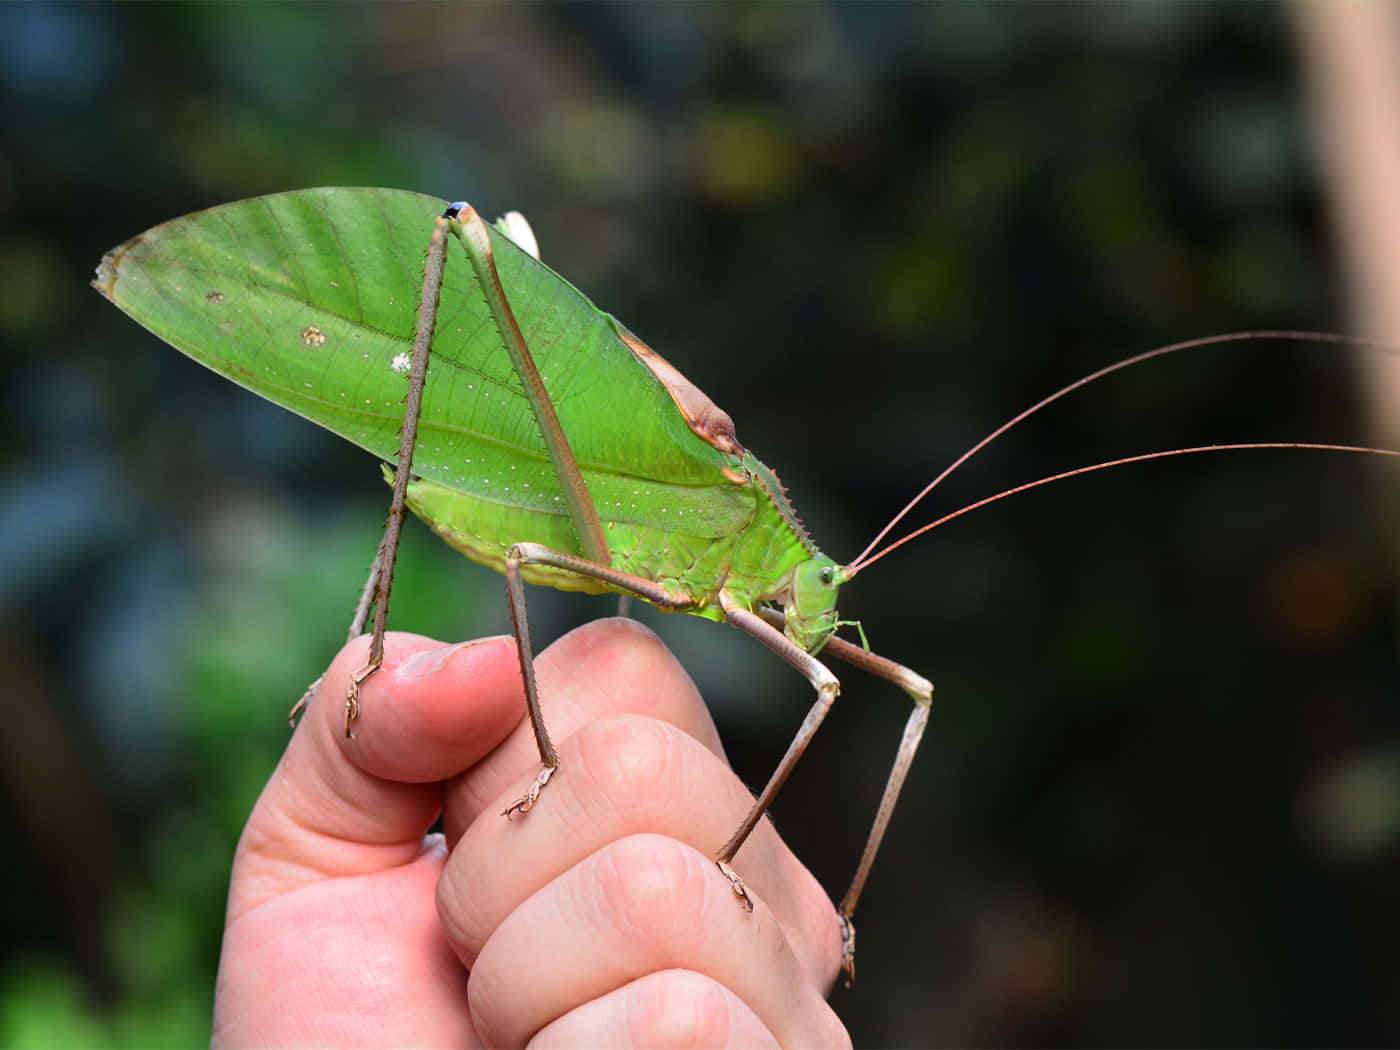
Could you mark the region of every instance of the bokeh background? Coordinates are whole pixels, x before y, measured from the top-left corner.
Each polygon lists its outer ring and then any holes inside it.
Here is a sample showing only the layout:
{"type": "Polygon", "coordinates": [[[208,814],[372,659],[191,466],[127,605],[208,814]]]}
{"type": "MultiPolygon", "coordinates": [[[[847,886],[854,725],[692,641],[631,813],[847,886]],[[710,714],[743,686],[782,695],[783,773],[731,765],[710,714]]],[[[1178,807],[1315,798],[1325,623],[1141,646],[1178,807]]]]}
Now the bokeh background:
{"type": "MultiPolygon", "coordinates": [[[[1325,92],[1339,74],[1312,51],[1318,29],[1287,8],[1258,4],[322,5],[169,4],[0,6],[0,434],[0,664],[3,668],[0,1045],[183,1046],[206,1042],[228,867],[240,827],[286,740],[285,711],[336,650],[377,537],[387,494],[367,456],[204,371],[126,320],[86,285],[103,251],[161,220],[235,198],[321,183],[407,187],[530,216],[548,262],[665,354],[734,416],[741,439],[779,470],[819,544],[849,559],[921,484],[992,427],[1052,389],[1113,359],[1181,338],[1258,326],[1357,330],[1368,323],[1344,228],[1325,92]]],[[[1079,479],[977,511],[873,569],[848,588],[846,606],[879,651],[918,667],[937,684],[933,721],[861,910],[860,982],[833,997],[858,1046],[1400,1042],[1400,691],[1395,469],[1377,459],[1253,452],[1185,459],[1079,479]]],[[[947,483],[925,517],[1044,473],[1155,448],[1243,439],[1387,442],[1385,378],[1337,348],[1267,344],[1181,354],[1090,388],[997,443],[947,483]]],[[[780,828],[835,895],[850,875],[906,712],[899,693],[849,674],[842,701],[775,809],[780,828]]],[[[761,784],[808,705],[807,686],[735,631],[643,612],[700,683],[740,773],[761,784]]],[[[501,582],[411,527],[395,593],[395,625],[453,640],[507,629],[501,582]]],[[[608,601],[541,595],[531,609],[541,641],[611,608],[608,601]]]]}

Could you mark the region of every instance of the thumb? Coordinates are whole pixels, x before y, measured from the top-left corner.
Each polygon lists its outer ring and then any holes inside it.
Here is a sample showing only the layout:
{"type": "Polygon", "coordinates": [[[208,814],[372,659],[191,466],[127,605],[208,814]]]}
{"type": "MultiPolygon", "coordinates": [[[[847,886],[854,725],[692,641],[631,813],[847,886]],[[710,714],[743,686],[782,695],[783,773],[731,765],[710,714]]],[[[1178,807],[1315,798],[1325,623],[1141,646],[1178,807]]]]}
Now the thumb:
{"type": "Polygon", "coordinates": [[[345,698],[353,673],[366,663],[369,639],[357,638],[339,652],[318,685],[307,712],[256,805],[239,844],[236,876],[230,900],[230,916],[319,877],[364,874],[409,862],[418,854],[424,835],[442,811],[443,782],[469,768],[507,736],[524,709],[514,641],[503,636],[448,646],[424,637],[396,632],[386,635],[384,664],[359,688],[360,710],[349,739],[345,735],[345,698]]]}

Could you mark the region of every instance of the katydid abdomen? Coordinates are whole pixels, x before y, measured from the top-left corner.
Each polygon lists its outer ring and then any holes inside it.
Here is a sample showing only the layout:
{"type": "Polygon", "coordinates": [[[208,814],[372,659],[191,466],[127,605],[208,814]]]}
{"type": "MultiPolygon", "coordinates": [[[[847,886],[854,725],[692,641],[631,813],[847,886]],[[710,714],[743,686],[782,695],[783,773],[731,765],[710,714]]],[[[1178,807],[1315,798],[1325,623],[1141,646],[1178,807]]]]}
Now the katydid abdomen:
{"type": "MultiPolygon", "coordinates": [[[[805,562],[823,557],[794,516],[773,472],[749,453],[737,458],[723,486],[715,490],[657,485],[605,473],[589,472],[589,488],[610,546],[612,568],[669,586],[694,598],[695,604],[684,611],[721,621],[725,618],[715,600],[722,584],[731,595],[751,606],[786,596],[792,571],[805,562]],[[742,525],[730,531],[715,527],[722,519],[705,511],[721,501],[727,508],[746,510],[733,515],[742,525]]],[[[476,562],[504,573],[508,554],[515,541],[505,542],[499,537],[514,536],[562,551],[577,548],[576,532],[559,496],[536,500],[530,494],[531,484],[512,473],[491,499],[464,498],[461,492],[422,478],[408,484],[408,507],[444,541],[476,562]]],[[[630,591],[597,579],[543,565],[525,565],[521,572],[528,582],[593,593],[630,591]]]]}
{"type": "MultiPolygon", "coordinates": [[[[507,555],[514,543],[501,541],[500,536],[515,536],[559,550],[570,550],[578,544],[571,520],[565,511],[527,510],[516,506],[462,498],[461,494],[425,479],[409,483],[407,506],[445,542],[468,557],[499,572],[505,572],[507,555]]],[[[672,531],[623,517],[611,518],[600,500],[600,517],[610,545],[612,567],[630,574],[677,585],[699,597],[709,597],[728,566],[742,532],[719,536],[695,535],[681,525],[672,531]]],[[[544,565],[526,565],[522,571],[527,582],[593,594],[621,590],[600,580],[544,565]]],[[[606,486],[589,486],[595,493],[606,486]]]]}

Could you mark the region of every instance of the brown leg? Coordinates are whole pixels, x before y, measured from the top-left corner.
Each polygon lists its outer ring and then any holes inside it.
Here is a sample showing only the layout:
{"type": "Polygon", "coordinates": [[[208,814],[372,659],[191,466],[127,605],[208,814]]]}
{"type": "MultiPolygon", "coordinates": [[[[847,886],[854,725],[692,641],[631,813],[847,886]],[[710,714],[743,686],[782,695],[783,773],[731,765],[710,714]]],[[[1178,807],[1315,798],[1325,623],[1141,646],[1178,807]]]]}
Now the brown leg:
{"type": "MultiPolygon", "coordinates": [[[[435,223],[426,258],[423,288],[413,347],[413,354],[394,486],[384,534],[349,628],[347,642],[362,634],[371,605],[377,609],[368,661],[354,673],[346,696],[345,735],[351,737],[353,723],[359,712],[359,687],[382,664],[384,635],[387,628],[388,601],[405,508],[406,490],[409,480],[429,356],[444,271],[448,218],[439,218],[435,223]]],[[[293,728],[320,685],[319,677],[306,691],[288,715],[293,728]]]]}
{"type": "MultiPolygon", "coordinates": [[[[838,638],[831,638],[822,651],[899,686],[914,700],[914,707],[910,714],[872,826],[854,876],[838,907],[843,927],[844,950],[843,967],[848,987],[853,981],[855,934],[852,916],[880,846],[927,723],[933,689],[931,683],[908,668],[838,638]]],[[[764,619],[776,629],[783,625],[782,615],[773,610],[763,610],[764,619]]]]}
{"type": "Polygon", "coordinates": [[[641,597],[660,608],[679,611],[693,604],[693,599],[648,580],[534,543],[522,543],[514,546],[507,556],[506,568],[507,592],[518,649],[527,708],[543,767],[526,793],[509,805],[503,814],[509,818],[514,812],[525,813],[530,810],[559,764],[558,756],[550,740],[540,704],[533,666],[533,650],[529,635],[522,572],[523,566],[529,564],[550,566],[602,581],[641,597]]]}
{"type": "MultiPolygon", "coordinates": [[[[427,253],[422,295],[414,341],[408,391],[405,400],[405,412],[392,496],[384,534],[370,576],[376,583],[374,603],[375,615],[369,654],[366,663],[354,673],[346,697],[345,736],[352,736],[352,724],[359,712],[359,691],[362,684],[382,665],[384,636],[387,629],[388,607],[394,569],[405,510],[406,492],[409,481],[428,363],[443,279],[449,219],[442,217],[436,221],[427,253]]],[[[363,618],[367,613],[366,596],[370,590],[368,582],[351,626],[363,626],[363,618]]]]}
{"type": "Polygon", "coordinates": [[[816,690],[817,697],[767,784],[740,825],[718,853],[716,863],[748,909],[753,907],[743,883],[729,865],[747,838],[769,807],[829,711],[839,691],[839,681],[821,662],[791,641],[778,629],[750,610],[732,603],[722,590],[720,600],[729,622],[758,640],[800,672],[816,690]]]}
{"type": "Polygon", "coordinates": [[[533,653],[529,633],[523,580],[521,574],[522,561],[515,557],[513,550],[506,564],[507,592],[528,712],[543,767],[525,794],[513,802],[502,812],[509,819],[514,812],[528,813],[559,764],[558,756],[549,737],[540,706],[533,664],[533,653]]]}

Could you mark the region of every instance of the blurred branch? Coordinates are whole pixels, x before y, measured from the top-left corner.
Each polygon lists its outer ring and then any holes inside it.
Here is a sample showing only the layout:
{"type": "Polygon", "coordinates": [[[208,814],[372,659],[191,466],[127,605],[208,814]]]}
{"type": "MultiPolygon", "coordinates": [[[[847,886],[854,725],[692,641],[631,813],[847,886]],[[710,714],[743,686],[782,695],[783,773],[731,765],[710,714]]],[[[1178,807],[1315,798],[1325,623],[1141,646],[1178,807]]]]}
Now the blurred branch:
{"type": "MultiPolygon", "coordinates": [[[[1400,174],[1400,7],[1389,3],[1298,3],[1292,7],[1321,162],[1347,286],[1353,321],[1360,334],[1400,346],[1400,174]]],[[[1400,379],[1390,362],[1371,355],[1361,355],[1360,366],[1370,424],[1381,442],[1393,445],[1400,440],[1400,379]]]]}

